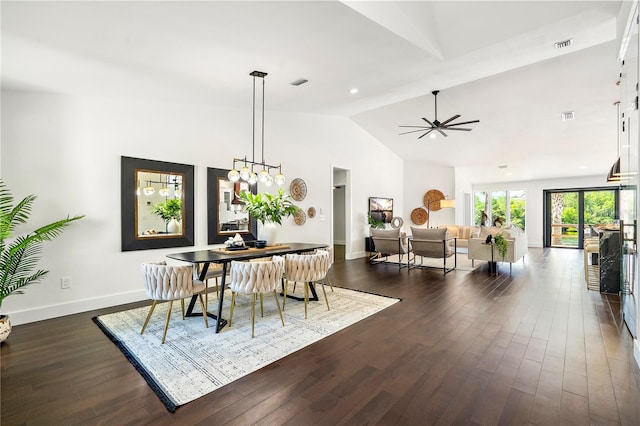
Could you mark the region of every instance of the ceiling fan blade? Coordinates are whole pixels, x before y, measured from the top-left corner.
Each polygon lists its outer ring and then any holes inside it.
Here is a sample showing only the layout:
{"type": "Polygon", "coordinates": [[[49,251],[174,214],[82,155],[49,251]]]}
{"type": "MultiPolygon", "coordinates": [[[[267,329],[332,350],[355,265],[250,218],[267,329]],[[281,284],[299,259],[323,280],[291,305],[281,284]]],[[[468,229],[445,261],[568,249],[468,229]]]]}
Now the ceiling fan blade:
{"type": "Polygon", "coordinates": [[[412,133],[427,131],[431,131],[433,129],[425,128],[420,128],[422,129],[413,130],[401,133],[398,135],[402,135],[412,133]]]}
{"type": "Polygon", "coordinates": [[[447,127],[463,125],[466,124],[479,123],[479,120],[471,120],[473,121],[469,121],[457,123],[447,125],[447,127]]]}
{"type": "Polygon", "coordinates": [[[435,129],[431,129],[429,130],[417,138],[419,139],[425,136],[434,130],[435,129]]]}
{"type": "Polygon", "coordinates": [[[458,114],[441,123],[442,128],[443,127],[448,123],[460,117],[460,115],[458,114]]]}
{"type": "Polygon", "coordinates": [[[438,126],[435,126],[432,122],[427,119],[423,117],[422,118],[423,120],[429,124],[432,128],[436,128],[438,126]]]}
{"type": "Polygon", "coordinates": [[[397,127],[417,128],[422,128],[427,129],[430,127],[426,126],[415,126],[405,125],[401,125],[397,127]]]}
{"type": "Polygon", "coordinates": [[[470,131],[473,129],[467,128],[455,128],[447,127],[444,129],[448,130],[459,131],[470,131]]]}
{"type": "Polygon", "coordinates": [[[435,129],[445,137],[447,137],[449,136],[440,129],[441,128],[437,128],[435,129]]]}

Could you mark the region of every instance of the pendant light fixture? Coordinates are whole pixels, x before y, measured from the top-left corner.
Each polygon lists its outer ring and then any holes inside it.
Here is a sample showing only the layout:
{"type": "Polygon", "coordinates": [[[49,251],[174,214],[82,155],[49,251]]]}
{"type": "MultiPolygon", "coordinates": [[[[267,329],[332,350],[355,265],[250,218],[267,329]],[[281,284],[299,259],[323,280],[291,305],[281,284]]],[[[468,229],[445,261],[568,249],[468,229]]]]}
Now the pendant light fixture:
{"type": "Polygon", "coordinates": [[[233,168],[228,172],[228,179],[233,182],[243,180],[252,185],[259,181],[268,186],[272,186],[274,182],[281,186],[285,181],[285,176],[282,174],[281,165],[275,166],[266,163],[264,157],[264,113],[265,109],[264,104],[265,82],[264,77],[268,74],[260,71],[254,71],[249,74],[253,77],[253,123],[252,146],[252,157],[250,161],[246,155],[242,158],[233,158],[233,168]],[[261,134],[262,152],[262,161],[255,161],[255,132],[256,92],[255,88],[256,84],[256,78],[262,78],[262,130],[261,134]],[[271,173],[272,169],[279,171],[274,178],[271,173]],[[242,164],[241,170],[237,170],[236,163],[242,164]],[[257,173],[253,170],[256,166],[261,170],[257,173]]]}
{"type": "Polygon", "coordinates": [[[616,123],[617,137],[616,141],[617,155],[617,159],[612,166],[607,176],[607,182],[612,183],[617,183],[621,182],[620,157],[620,102],[618,101],[614,103],[617,110],[616,123]]]}

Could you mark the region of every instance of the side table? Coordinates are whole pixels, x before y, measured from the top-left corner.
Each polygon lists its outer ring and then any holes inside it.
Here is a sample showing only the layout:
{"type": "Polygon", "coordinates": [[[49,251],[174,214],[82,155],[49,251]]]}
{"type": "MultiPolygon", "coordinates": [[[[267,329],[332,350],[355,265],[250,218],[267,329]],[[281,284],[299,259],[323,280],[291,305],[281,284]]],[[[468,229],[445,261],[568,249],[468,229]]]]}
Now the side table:
{"type": "Polygon", "coordinates": [[[483,245],[490,246],[491,248],[491,260],[486,262],[488,262],[488,272],[489,276],[497,276],[498,274],[498,270],[497,261],[495,261],[494,254],[495,243],[494,242],[488,243],[484,242],[486,243],[480,243],[483,245]]]}

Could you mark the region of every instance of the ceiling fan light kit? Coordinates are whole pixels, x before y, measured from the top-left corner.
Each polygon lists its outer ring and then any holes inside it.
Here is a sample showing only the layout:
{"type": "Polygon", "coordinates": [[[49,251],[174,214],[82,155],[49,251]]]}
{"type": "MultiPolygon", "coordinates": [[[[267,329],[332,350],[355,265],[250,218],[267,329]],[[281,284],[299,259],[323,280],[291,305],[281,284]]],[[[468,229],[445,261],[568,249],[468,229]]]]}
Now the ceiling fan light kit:
{"type": "Polygon", "coordinates": [[[458,126],[475,123],[479,123],[479,120],[473,120],[464,122],[454,123],[452,122],[462,116],[457,114],[442,122],[439,121],[437,117],[437,96],[439,92],[438,90],[431,91],[434,96],[435,119],[432,121],[424,117],[421,118],[430,126],[398,126],[404,128],[415,128],[411,130],[398,134],[401,135],[412,133],[422,132],[424,133],[417,138],[419,139],[431,133],[432,138],[437,134],[431,132],[436,131],[445,137],[449,137],[443,130],[451,131],[449,130],[462,131],[471,131],[471,128],[461,128],[456,126],[458,126]]]}

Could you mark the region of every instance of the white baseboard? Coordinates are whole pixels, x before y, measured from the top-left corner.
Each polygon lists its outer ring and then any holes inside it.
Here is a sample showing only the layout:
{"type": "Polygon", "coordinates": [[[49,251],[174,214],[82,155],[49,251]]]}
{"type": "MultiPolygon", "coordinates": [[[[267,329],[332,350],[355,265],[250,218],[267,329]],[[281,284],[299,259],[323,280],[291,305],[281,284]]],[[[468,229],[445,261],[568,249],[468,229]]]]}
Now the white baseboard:
{"type": "Polygon", "coordinates": [[[346,260],[351,260],[367,257],[368,255],[366,251],[362,251],[360,252],[352,252],[349,256],[345,255],[346,260]]]}
{"type": "Polygon", "coordinates": [[[138,301],[148,299],[145,291],[142,289],[130,292],[112,295],[106,297],[87,299],[66,303],[19,311],[10,312],[6,312],[10,317],[11,325],[19,325],[84,312],[138,301]]]}
{"type": "Polygon", "coordinates": [[[636,361],[636,363],[639,369],[640,369],[640,340],[636,339],[634,339],[634,357],[636,361]]]}

